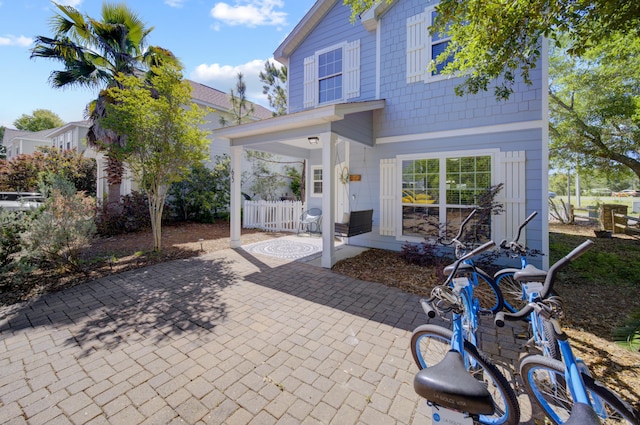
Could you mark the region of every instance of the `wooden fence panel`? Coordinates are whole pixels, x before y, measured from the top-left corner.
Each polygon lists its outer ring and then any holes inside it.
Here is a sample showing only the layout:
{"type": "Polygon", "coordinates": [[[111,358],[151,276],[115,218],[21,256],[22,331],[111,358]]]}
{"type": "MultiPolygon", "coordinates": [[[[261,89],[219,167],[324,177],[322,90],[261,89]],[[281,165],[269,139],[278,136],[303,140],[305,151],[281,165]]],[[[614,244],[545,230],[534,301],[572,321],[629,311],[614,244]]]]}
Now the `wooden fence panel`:
{"type": "Polygon", "coordinates": [[[304,208],[304,204],[300,201],[245,201],[243,208],[243,228],[254,228],[267,231],[282,232],[295,232],[299,229],[300,218],[304,208]]]}

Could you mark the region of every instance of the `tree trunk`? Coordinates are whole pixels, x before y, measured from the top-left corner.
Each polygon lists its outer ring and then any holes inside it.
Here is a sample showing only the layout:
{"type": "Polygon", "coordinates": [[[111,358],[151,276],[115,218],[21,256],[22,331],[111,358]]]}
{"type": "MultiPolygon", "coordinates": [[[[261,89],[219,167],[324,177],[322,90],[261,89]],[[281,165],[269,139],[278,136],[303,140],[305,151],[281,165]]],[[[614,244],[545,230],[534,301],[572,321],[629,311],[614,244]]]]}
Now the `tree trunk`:
{"type": "Polygon", "coordinates": [[[107,202],[110,203],[118,203],[120,200],[121,183],[110,183],[112,184],[108,184],[108,195],[107,202]]]}

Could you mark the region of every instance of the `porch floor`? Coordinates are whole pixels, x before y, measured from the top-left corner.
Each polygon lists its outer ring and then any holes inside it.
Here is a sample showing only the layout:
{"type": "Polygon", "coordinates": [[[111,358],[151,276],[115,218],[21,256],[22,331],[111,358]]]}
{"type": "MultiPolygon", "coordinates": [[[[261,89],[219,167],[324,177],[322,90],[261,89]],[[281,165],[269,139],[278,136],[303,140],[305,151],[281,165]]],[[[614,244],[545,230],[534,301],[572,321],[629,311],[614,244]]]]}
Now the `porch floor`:
{"type": "MultiPolygon", "coordinates": [[[[304,262],[308,264],[321,267],[322,245],[322,238],[320,234],[301,234],[292,235],[270,240],[242,246],[243,249],[250,253],[304,262]]],[[[366,250],[368,248],[344,244],[340,239],[336,239],[335,244],[335,253],[336,261],[355,256],[366,250]]]]}

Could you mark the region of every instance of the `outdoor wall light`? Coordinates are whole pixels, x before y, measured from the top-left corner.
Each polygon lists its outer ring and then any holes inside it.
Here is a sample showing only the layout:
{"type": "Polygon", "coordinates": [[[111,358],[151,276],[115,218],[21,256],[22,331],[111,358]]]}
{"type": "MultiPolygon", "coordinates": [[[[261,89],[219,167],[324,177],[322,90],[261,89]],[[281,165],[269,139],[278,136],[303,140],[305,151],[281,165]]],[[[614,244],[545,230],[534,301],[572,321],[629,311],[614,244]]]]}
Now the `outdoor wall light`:
{"type": "Polygon", "coordinates": [[[311,145],[315,145],[318,144],[319,140],[319,137],[313,136],[312,137],[308,137],[308,140],[311,145]]]}

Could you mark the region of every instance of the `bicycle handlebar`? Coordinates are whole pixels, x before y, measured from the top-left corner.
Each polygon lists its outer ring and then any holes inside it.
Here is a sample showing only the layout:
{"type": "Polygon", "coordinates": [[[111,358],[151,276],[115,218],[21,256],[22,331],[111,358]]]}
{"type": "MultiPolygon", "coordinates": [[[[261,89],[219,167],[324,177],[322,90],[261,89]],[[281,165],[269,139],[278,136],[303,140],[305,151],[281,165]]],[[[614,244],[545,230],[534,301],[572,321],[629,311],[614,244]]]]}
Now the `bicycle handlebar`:
{"type": "MultiPolygon", "coordinates": [[[[551,266],[547,274],[543,287],[538,295],[540,299],[546,299],[553,288],[553,284],[558,271],[567,266],[572,261],[576,259],[582,255],[594,245],[593,240],[587,240],[574,249],[564,257],[559,260],[551,266]]],[[[495,319],[496,326],[500,327],[504,326],[505,320],[511,321],[522,320],[530,314],[533,309],[530,303],[527,306],[515,313],[497,312],[495,319]]]]}
{"type": "Polygon", "coordinates": [[[457,234],[454,238],[451,239],[451,242],[447,243],[443,242],[443,238],[439,238],[437,241],[443,245],[448,246],[452,245],[454,242],[455,244],[464,246],[464,244],[458,240],[461,238],[465,226],[476,212],[476,209],[473,209],[463,221],[460,225],[459,230],[457,234]]]}
{"type": "Polygon", "coordinates": [[[450,283],[451,279],[456,275],[457,270],[462,262],[487,250],[495,246],[495,242],[491,240],[476,248],[457,259],[454,263],[452,272],[450,273],[445,282],[445,285],[450,283]]]}
{"type": "Polygon", "coordinates": [[[519,254],[524,248],[519,245],[518,242],[520,238],[522,230],[529,224],[538,213],[537,211],[532,212],[519,227],[517,233],[516,237],[510,242],[508,246],[506,240],[503,240],[500,244],[500,249],[510,249],[513,251],[517,250],[519,254]]]}

